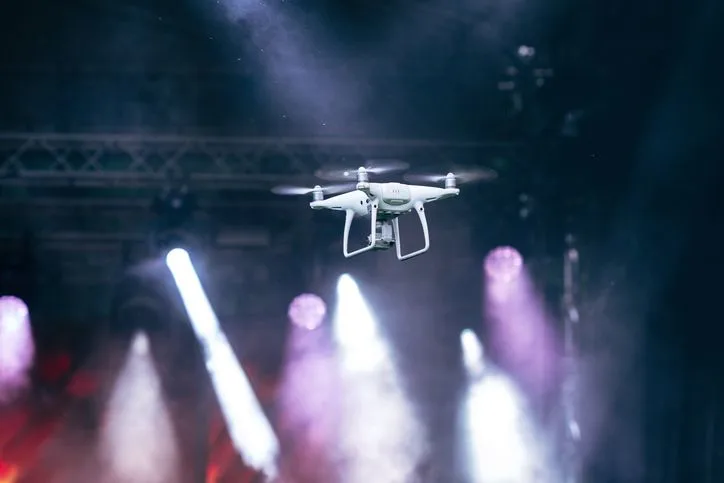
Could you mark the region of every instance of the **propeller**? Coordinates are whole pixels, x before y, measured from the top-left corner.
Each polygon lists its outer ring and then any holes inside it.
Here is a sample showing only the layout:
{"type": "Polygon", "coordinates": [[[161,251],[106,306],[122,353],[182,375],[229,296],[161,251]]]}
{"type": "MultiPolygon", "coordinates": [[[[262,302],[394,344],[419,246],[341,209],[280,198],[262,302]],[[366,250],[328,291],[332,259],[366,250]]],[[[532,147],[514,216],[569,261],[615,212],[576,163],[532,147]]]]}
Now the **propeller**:
{"type": "Polygon", "coordinates": [[[356,181],[359,167],[364,168],[367,173],[377,175],[403,171],[409,168],[409,164],[403,161],[395,159],[368,159],[360,166],[349,168],[341,168],[336,165],[327,165],[322,167],[315,172],[315,176],[326,181],[356,181]]]}
{"type": "Polygon", "coordinates": [[[354,190],[356,186],[355,184],[347,183],[346,184],[326,185],[328,186],[310,188],[297,186],[285,185],[276,186],[271,189],[271,192],[278,195],[285,195],[298,196],[310,194],[316,191],[319,191],[324,194],[334,194],[354,190]]]}
{"type": "Polygon", "coordinates": [[[497,172],[491,169],[482,167],[471,168],[456,170],[446,174],[409,173],[404,176],[405,181],[411,183],[440,183],[446,181],[449,174],[453,174],[455,184],[463,184],[487,181],[491,181],[497,178],[497,172]]]}

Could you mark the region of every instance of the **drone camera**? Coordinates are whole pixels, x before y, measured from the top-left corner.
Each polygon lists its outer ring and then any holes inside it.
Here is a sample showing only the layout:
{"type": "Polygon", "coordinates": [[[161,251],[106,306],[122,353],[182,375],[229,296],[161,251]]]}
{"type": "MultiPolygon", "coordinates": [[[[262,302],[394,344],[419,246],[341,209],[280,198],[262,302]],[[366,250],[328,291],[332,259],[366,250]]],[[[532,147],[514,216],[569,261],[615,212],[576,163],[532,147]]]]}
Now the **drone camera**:
{"type": "Polygon", "coordinates": [[[318,185],[313,188],[312,193],[313,201],[322,201],[324,198],[323,190],[322,190],[321,186],[318,185]]]}
{"type": "MultiPolygon", "coordinates": [[[[392,225],[389,221],[385,222],[381,222],[377,221],[375,230],[376,234],[374,240],[374,248],[378,250],[384,250],[388,249],[395,244],[395,239],[392,225]]],[[[369,242],[373,242],[371,234],[368,238],[369,242]]]]}
{"type": "Polygon", "coordinates": [[[445,177],[445,188],[447,189],[451,189],[456,188],[456,179],[454,174],[452,173],[448,173],[445,177]]]}

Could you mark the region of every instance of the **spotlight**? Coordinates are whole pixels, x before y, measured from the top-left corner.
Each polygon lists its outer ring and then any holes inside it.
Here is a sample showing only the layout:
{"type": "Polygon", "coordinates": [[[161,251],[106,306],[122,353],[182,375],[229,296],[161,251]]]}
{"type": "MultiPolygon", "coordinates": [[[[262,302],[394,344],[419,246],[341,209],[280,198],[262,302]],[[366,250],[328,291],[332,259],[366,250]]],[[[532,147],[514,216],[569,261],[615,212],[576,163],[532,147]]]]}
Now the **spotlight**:
{"type": "Polygon", "coordinates": [[[535,48],[530,46],[522,45],[518,47],[517,53],[518,57],[524,60],[532,59],[535,56],[536,52],[535,48]]]}
{"type": "Polygon", "coordinates": [[[509,282],[516,278],[521,272],[523,263],[523,259],[521,255],[515,248],[508,246],[501,246],[490,251],[486,257],[484,263],[486,274],[495,281],[504,282],[509,282]]]}
{"type": "Polygon", "coordinates": [[[515,481],[535,481],[532,474],[536,464],[535,441],[524,399],[514,384],[506,375],[495,370],[488,372],[487,376],[471,381],[465,403],[467,421],[470,470],[475,481],[488,482],[515,481]]]}
{"type": "Polygon", "coordinates": [[[9,401],[18,395],[29,383],[29,377],[28,373],[32,365],[35,354],[34,344],[27,305],[21,299],[11,296],[0,297],[0,403],[9,401]]]}
{"type": "Polygon", "coordinates": [[[140,355],[146,355],[149,353],[150,343],[148,337],[145,333],[142,332],[137,334],[133,341],[132,346],[132,350],[135,354],[140,355]]]}
{"type": "Polygon", "coordinates": [[[205,363],[232,441],[236,449],[248,464],[257,469],[272,468],[278,456],[279,442],[257,399],[253,389],[232,347],[227,338],[211,305],[187,251],[180,248],[173,248],[166,256],[166,263],[177,287],[190,322],[200,344],[204,349],[205,363]]]}
{"type": "Polygon", "coordinates": [[[384,340],[380,333],[376,320],[356,282],[350,275],[344,274],[338,278],[337,289],[337,306],[333,326],[333,333],[338,346],[342,351],[345,369],[353,372],[371,370],[380,366],[383,361],[387,360],[388,349],[384,340]]]}
{"type": "Polygon", "coordinates": [[[177,187],[168,187],[154,199],[152,208],[155,213],[160,216],[162,225],[166,228],[176,228],[181,226],[190,218],[197,207],[196,199],[185,184],[177,187]]]}
{"type": "Polygon", "coordinates": [[[308,330],[313,330],[319,327],[322,323],[326,314],[326,305],[320,297],[314,294],[302,294],[294,298],[290,304],[288,311],[288,317],[293,324],[308,330]]]}
{"type": "Polygon", "coordinates": [[[348,274],[344,274],[339,277],[337,286],[338,304],[335,320],[335,332],[337,340],[345,347],[364,347],[368,344],[373,344],[378,338],[378,334],[376,322],[355,280],[348,274]]]}
{"type": "Polygon", "coordinates": [[[484,355],[484,350],[481,342],[475,333],[475,332],[470,329],[464,329],[461,333],[460,337],[462,352],[463,362],[469,375],[474,376],[478,376],[482,374],[485,368],[484,355]]]}
{"type": "Polygon", "coordinates": [[[339,294],[350,293],[358,293],[359,291],[358,287],[355,281],[350,274],[343,274],[338,278],[337,290],[339,294]]]}
{"type": "Polygon", "coordinates": [[[163,283],[165,272],[160,269],[158,261],[150,260],[131,264],[121,276],[115,288],[111,302],[111,323],[109,328],[115,335],[130,338],[138,330],[156,334],[169,328],[168,321],[174,316],[166,288],[163,283]]]}
{"type": "Polygon", "coordinates": [[[156,215],[155,225],[151,235],[151,251],[164,251],[174,247],[192,245],[197,243],[198,231],[194,225],[193,220],[197,205],[195,196],[191,193],[186,185],[175,187],[168,187],[153,200],[152,210],[156,215]]]}
{"type": "Polygon", "coordinates": [[[181,248],[173,248],[167,253],[166,257],[166,261],[167,265],[172,266],[184,266],[190,262],[190,259],[187,251],[181,248]]]}
{"type": "Polygon", "coordinates": [[[100,454],[104,461],[104,481],[178,481],[179,453],[176,434],[158,370],[152,356],[149,338],[140,330],[134,334],[129,350],[115,380],[104,410],[104,423],[101,427],[98,440],[100,454]]]}

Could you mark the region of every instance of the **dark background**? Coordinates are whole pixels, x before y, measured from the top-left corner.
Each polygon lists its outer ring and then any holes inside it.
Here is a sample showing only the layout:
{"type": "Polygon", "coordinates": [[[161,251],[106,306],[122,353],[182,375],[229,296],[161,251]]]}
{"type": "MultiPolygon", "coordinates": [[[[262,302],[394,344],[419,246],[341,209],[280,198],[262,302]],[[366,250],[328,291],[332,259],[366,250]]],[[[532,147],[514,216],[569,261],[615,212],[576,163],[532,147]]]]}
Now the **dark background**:
{"type": "Polygon", "coordinates": [[[208,272],[202,274],[216,308],[230,324],[283,332],[287,300],[303,289],[327,290],[341,270],[361,274],[388,303],[378,309],[402,320],[415,320],[430,331],[446,319],[451,342],[461,327],[480,323],[480,261],[490,248],[504,242],[521,247],[554,308],[560,295],[560,257],[565,233],[577,234],[584,268],[583,304],[586,400],[598,431],[585,447],[591,482],[716,482],[724,477],[719,295],[722,236],[718,191],[721,181],[721,3],[714,1],[566,2],[304,1],[270,2],[263,12],[228,11],[222,2],[178,1],[31,0],[3,7],[0,22],[0,132],[0,220],[2,292],[20,295],[30,304],[38,340],[67,339],[88,353],[95,333],[121,323],[114,315],[121,301],[142,291],[164,291],[137,265],[155,254],[151,236],[159,220],[150,208],[153,198],[174,182],[165,174],[82,186],[72,168],[48,167],[51,159],[101,146],[105,166],[124,172],[119,146],[146,145],[160,160],[191,139],[196,158],[187,158],[176,175],[183,177],[205,161],[204,146],[236,152],[234,148],[198,138],[232,137],[257,156],[242,176],[189,182],[201,206],[190,227],[208,272]],[[400,268],[380,261],[343,260],[339,251],[341,219],[308,213],[304,200],[273,197],[267,190],[274,184],[308,179],[321,163],[347,164],[375,155],[401,157],[414,167],[446,170],[447,151],[461,164],[493,166],[501,175],[497,183],[464,188],[462,198],[429,209],[434,244],[429,254],[400,268]],[[534,63],[519,66],[514,91],[500,90],[520,45],[536,46],[534,63]],[[247,241],[223,249],[217,235],[230,227],[245,234],[247,241]],[[523,221],[518,215],[523,192],[531,198],[531,216],[523,221]],[[532,74],[538,67],[552,71],[542,87],[535,87],[532,74]],[[14,156],[29,139],[34,145],[17,166],[14,156]],[[279,158],[302,158],[302,167],[291,170],[279,158]],[[269,242],[250,242],[247,237],[262,229],[269,242]],[[512,95],[524,100],[522,109],[514,109],[512,95]]]}

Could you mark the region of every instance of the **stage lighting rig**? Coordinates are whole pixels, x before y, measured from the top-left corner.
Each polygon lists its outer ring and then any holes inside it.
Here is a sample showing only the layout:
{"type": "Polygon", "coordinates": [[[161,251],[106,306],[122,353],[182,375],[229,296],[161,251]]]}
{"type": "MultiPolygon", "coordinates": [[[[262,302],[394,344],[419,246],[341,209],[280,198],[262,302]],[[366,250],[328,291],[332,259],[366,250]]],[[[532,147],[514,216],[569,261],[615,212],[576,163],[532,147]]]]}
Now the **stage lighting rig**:
{"type": "Polygon", "coordinates": [[[198,207],[195,195],[190,191],[187,184],[183,183],[173,186],[168,186],[153,199],[152,210],[156,215],[155,225],[152,231],[152,251],[160,251],[164,252],[172,248],[192,244],[193,236],[189,226],[198,207]]]}
{"type": "Polygon", "coordinates": [[[15,243],[5,249],[2,261],[0,261],[0,295],[15,295],[30,303],[34,296],[38,282],[38,276],[36,256],[37,243],[33,233],[28,231],[15,243]]]}
{"type": "Polygon", "coordinates": [[[186,184],[180,184],[179,186],[167,187],[154,199],[152,207],[153,211],[159,216],[160,223],[166,228],[176,228],[183,225],[190,219],[197,207],[196,197],[190,191],[186,184]]]}
{"type": "Polygon", "coordinates": [[[554,76],[554,72],[536,48],[528,45],[521,45],[516,50],[504,72],[504,77],[498,83],[498,90],[507,93],[510,97],[512,116],[519,116],[529,109],[530,105],[534,105],[534,98],[537,91],[541,88],[554,76]]]}
{"type": "Polygon", "coordinates": [[[578,308],[580,292],[580,274],[579,270],[580,256],[576,239],[571,233],[565,237],[566,246],[563,258],[563,272],[564,286],[562,302],[564,337],[564,378],[562,392],[562,399],[564,415],[564,431],[563,452],[565,472],[569,482],[576,483],[580,481],[581,475],[581,464],[580,443],[581,437],[579,421],[579,387],[580,370],[578,366],[579,344],[580,313],[578,308]]]}
{"type": "Polygon", "coordinates": [[[170,318],[172,313],[171,304],[165,289],[167,282],[164,271],[159,270],[152,264],[142,262],[126,269],[116,282],[111,300],[109,327],[112,334],[129,336],[139,329],[149,333],[157,333],[167,326],[165,321],[170,318]]]}

